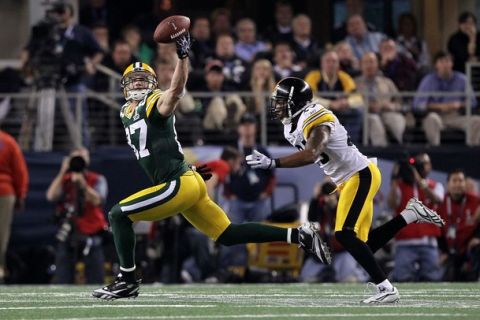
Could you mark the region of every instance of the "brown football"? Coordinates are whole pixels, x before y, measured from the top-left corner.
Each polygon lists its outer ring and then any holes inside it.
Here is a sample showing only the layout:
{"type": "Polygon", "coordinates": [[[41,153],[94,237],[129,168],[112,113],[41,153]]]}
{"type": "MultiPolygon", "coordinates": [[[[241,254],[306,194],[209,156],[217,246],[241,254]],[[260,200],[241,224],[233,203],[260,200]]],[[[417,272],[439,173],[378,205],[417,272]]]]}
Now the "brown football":
{"type": "Polygon", "coordinates": [[[175,39],[184,34],[189,30],[190,24],[190,18],[185,16],[177,15],[173,15],[175,16],[170,16],[161,21],[156,28],[153,37],[155,42],[164,43],[169,43],[175,41],[175,39]]]}

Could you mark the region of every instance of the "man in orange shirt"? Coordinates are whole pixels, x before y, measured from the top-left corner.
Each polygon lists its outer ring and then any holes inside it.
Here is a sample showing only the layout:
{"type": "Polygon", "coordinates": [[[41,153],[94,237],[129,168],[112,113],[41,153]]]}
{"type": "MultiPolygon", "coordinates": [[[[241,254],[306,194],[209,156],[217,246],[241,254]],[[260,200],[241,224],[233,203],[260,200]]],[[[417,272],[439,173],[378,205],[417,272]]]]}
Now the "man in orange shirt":
{"type": "Polygon", "coordinates": [[[29,180],[27,167],[22,153],[14,138],[0,129],[0,220],[3,223],[0,223],[0,283],[3,283],[5,276],[6,254],[10,233],[10,227],[13,216],[14,208],[19,210],[23,208],[28,186],[28,180],[29,180]]]}

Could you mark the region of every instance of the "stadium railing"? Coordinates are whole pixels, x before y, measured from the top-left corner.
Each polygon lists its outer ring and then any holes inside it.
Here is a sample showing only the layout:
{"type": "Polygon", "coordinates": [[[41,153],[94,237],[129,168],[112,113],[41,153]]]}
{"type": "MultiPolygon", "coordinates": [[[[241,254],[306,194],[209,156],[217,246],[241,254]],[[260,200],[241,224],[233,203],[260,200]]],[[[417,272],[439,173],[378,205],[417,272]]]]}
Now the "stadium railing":
{"type": "MultiPolygon", "coordinates": [[[[89,115],[88,117],[90,134],[95,137],[93,145],[124,145],[124,130],[119,119],[118,112],[123,102],[123,95],[119,90],[118,82],[121,76],[117,73],[103,66],[98,66],[97,70],[109,77],[109,92],[97,92],[89,89],[85,94],[71,93],[66,93],[66,98],[75,100],[75,108],[72,109],[76,120],[72,125],[80,132],[82,125],[82,113],[86,111],[81,108],[81,99],[87,99],[89,115]]],[[[41,91],[26,91],[15,93],[0,93],[0,121],[2,128],[18,138],[23,148],[27,150],[32,149],[32,136],[35,132],[30,126],[34,126],[40,110],[32,101],[40,101],[41,91]]],[[[369,100],[373,98],[395,98],[402,101],[402,112],[414,112],[412,106],[413,98],[417,96],[444,97],[461,97],[465,99],[467,121],[471,120],[472,110],[471,99],[472,95],[479,96],[480,88],[480,63],[471,64],[467,65],[467,76],[474,82],[473,87],[469,87],[463,92],[402,92],[392,95],[379,95],[366,92],[358,92],[348,95],[342,92],[330,93],[321,93],[322,98],[349,97],[361,95],[363,100],[362,145],[368,145],[368,112],[364,106],[369,104],[369,100]]],[[[270,144],[285,144],[283,140],[283,130],[280,123],[276,124],[268,119],[266,106],[270,93],[265,91],[264,96],[265,107],[261,109],[259,128],[260,142],[265,145],[270,144]],[[272,126],[277,127],[272,131],[272,126]]],[[[68,127],[57,112],[55,116],[55,142],[52,149],[63,149],[71,147],[68,127]]],[[[227,96],[233,92],[212,93],[208,92],[189,92],[195,100],[206,97],[227,96]]],[[[222,143],[225,136],[220,132],[212,132],[216,139],[207,139],[207,142],[222,143]]],[[[256,96],[251,92],[234,92],[244,100],[256,96]]],[[[467,126],[464,141],[467,142],[471,134],[471,127],[467,126]]]]}

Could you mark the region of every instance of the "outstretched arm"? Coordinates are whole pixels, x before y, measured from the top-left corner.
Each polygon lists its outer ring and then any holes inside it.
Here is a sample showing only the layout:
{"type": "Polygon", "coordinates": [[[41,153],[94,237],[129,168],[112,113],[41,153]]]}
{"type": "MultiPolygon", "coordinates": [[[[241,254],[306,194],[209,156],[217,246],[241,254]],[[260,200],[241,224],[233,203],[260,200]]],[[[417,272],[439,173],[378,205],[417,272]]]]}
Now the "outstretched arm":
{"type": "Polygon", "coordinates": [[[183,97],[185,90],[185,86],[188,78],[189,64],[188,54],[191,46],[190,37],[188,33],[187,34],[177,39],[176,42],[178,59],[176,66],[171,82],[170,88],[161,96],[157,103],[158,112],[163,116],[167,117],[175,111],[179,101],[183,97]]]}
{"type": "Polygon", "coordinates": [[[308,138],[305,149],[284,157],[275,159],[271,159],[258,151],[254,150],[253,154],[246,157],[247,164],[249,164],[252,168],[269,169],[277,167],[282,167],[289,168],[305,166],[316,162],[320,159],[330,136],[330,128],[324,125],[320,125],[312,129],[308,138]]]}
{"type": "Polygon", "coordinates": [[[288,168],[305,166],[316,162],[320,159],[321,155],[324,151],[326,145],[328,141],[330,133],[330,128],[324,125],[320,125],[312,129],[312,130],[307,140],[305,150],[299,151],[291,155],[276,159],[275,160],[276,167],[284,167],[288,168]]]}

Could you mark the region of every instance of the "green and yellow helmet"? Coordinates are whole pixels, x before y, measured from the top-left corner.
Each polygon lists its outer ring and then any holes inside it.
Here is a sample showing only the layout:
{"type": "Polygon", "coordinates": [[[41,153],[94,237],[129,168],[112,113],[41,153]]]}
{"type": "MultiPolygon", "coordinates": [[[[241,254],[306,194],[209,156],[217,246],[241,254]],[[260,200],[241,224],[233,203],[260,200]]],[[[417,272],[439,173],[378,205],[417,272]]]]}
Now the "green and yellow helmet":
{"type": "Polygon", "coordinates": [[[121,86],[126,100],[141,100],[150,92],[156,89],[158,84],[156,74],[152,67],[145,63],[139,62],[135,62],[127,67],[124,72],[121,81],[121,86]],[[144,81],[144,85],[139,87],[139,86],[134,87],[134,82],[144,81]]]}

